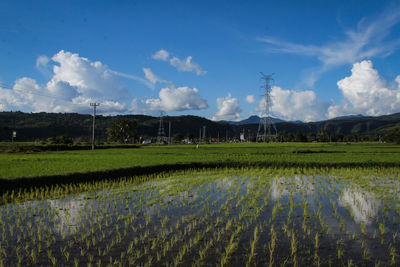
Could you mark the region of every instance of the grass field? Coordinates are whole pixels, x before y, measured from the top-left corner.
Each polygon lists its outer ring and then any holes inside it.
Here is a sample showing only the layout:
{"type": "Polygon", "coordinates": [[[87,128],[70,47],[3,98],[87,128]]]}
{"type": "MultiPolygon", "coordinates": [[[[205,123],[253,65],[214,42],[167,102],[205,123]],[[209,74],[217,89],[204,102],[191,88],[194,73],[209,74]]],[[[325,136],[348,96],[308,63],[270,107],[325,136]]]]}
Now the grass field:
{"type": "Polygon", "coordinates": [[[12,179],[26,177],[35,177],[97,172],[138,167],[169,165],[179,165],[186,164],[189,168],[191,163],[215,164],[211,166],[220,164],[225,166],[230,164],[285,167],[295,166],[314,167],[343,167],[372,166],[393,167],[400,166],[400,146],[396,145],[372,143],[368,144],[323,144],[297,143],[257,144],[246,143],[242,144],[229,144],[201,145],[197,150],[194,145],[156,146],[145,146],[137,148],[86,150],[39,152],[31,153],[0,153],[0,179],[12,179]]]}

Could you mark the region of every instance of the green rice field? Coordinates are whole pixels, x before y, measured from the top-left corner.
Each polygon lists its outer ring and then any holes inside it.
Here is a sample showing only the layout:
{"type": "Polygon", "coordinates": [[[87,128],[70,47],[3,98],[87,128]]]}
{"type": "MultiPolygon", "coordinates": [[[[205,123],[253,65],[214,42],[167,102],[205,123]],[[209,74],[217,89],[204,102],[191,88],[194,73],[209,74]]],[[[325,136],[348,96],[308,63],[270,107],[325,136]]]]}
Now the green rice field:
{"type": "Polygon", "coordinates": [[[0,191],[0,267],[5,266],[400,266],[400,146],[382,144],[226,144],[222,145],[202,145],[197,149],[193,146],[151,146],[138,148],[26,153],[1,153],[0,176],[3,187],[0,191]]]}
{"type": "Polygon", "coordinates": [[[21,190],[3,196],[0,208],[0,266],[31,266],[36,265],[57,266],[245,266],[339,266],[395,266],[399,264],[400,230],[400,181],[397,169],[338,169],[334,170],[253,168],[227,169],[193,170],[136,179],[128,178],[118,180],[21,190]]]}
{"type": "Polygon", "coordinates": [[[195,163],[209,164],[213,167],[225,164],[229,166],[235,164],[244,166],[248,165],[286,167],[298,166],[312,167],[383,166],[400,166],[400,145],[373,143],[369,144],[359,143],[348,144],[340,143],[319,143],[315,144],[307,143],[273,143],[267,144],[246,143],[242,144],[228,144],[200,145],[198,150],[195,145],[147,146],[136,148],[102,149],[95,150],[49,151],[25,153],[0,153],[0,178],[7,179],[62,175],[70,175],[78,173],[106,172],[112,170],[128,169],[126,175],[131,175],[133,170],[129,170],[138,167],[154,167],[164,165],[189,165],[195,163]]]}

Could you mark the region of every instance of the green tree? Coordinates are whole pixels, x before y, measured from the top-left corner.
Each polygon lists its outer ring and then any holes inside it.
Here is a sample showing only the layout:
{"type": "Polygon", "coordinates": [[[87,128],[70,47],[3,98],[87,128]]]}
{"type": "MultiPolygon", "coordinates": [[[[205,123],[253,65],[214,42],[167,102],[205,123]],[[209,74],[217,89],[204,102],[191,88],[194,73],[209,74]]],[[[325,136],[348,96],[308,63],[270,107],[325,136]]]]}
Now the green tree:
{"type": "Polygon", "coordinates": [[[297,131],[295,135],[295,141],[298,142],[306,142],[307,140],[306,136],[300,131],[297,131]]]}
{"type": "Polygon", "coordinates": [[[317,140],[317,135],[315,133],[311,132],[312,133],[308,133],[307,136],[307,141],[311,142],[317,140]]]}
{"type": "Polygon", "coordinates": [[[400,127],[397,127],[390,130],[386,133],[382,139],[384,140],[382,141],[393,143],[400,144],[400,127]]]}
{"type": "Polygon", "coordinates": [[[182,141],[184,138],[185,137],[181,134],[180,133],[176,134],[173,138],[173,141],[177,143],[183,142],[182,141]]]}
{"type": "Polygon", "coordinates": [[[64,136],[51,137],[47,139],[47,140],[49,144],[66,145],[72,144],[73,142],[71,138],[67,136],[63,135],[64,136]]]}
{"type": "Polygon", "coordinates": [[[123,143],[132,143],[136,134],[137,124],[138,123],[134,120],[119,120],[111,123],[107,128],[107,137],[108,141],[118,142],[123,143]]]}
{"type": "Polygon", "coordinates": [[[320,129],[317,134],[317,140],[321,142],[328,142],[329,140],[329,135],[325,130],[321,129],[320,129]]]}

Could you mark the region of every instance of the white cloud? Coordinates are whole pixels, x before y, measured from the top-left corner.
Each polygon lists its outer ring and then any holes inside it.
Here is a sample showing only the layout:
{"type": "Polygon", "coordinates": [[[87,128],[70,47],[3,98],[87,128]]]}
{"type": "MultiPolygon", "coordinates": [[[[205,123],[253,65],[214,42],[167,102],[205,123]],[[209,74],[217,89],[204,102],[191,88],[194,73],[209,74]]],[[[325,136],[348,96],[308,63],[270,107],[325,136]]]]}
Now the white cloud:
{"type": "Polygon", "coordinates": [[[41,55],[37,58],[36,63],[36,68],[43,74],[47,77],[51,77],[52,75],[52,73],[49,64],[51,59],[44,55],[41,55]]]}
{"type": "Polygon", "coordinates": [[[179,71],[188,72],[194,72],[198,75],[204,75],[208,72],[203,70],[202,69],[199,64],[192,62],[192,56],[188,56],[185,60],[182,60],[176,57],[171,58],[170,61],[169,61],[172,66],[176,67],[179,71]]]}
{"type": "Polygon", "coordinates": [[[395,80],[398,84],[398,88],[400,88],[400,75],[398,75],[395,80]]]}
{"type": "Polygon", "coordinates": [[[246,98],[246,102],[251,103],[255,103],[256,101],[255,97],[253,96],[255,95],[247,95],[246,98]]]}
{"type": "Polygon", "coordinates": [[[46,57],[48,56],[42,55],[38,57],[36,61],[36,67],[39,68],[43,67],[47,67],[48,63],[50,62],[50,58],[46,57]]]}
{"type": "MultiPolygon", "coordinates": [[[[321,101],[317,99],[315,92],[311,90],[303,91],[286,90],[281,88],[277,86],[273,86],[271,92],[271,99],[272,105],[271,110],[273,114],[270,114],[274,117],[278,117],[287,120],[299,120],[308,122],[313,121],[324,119],[326,118],[326,114],[329,104],[321,101]]],[[[266,104],[264,99],[260,101],[258,109],[255,111],[258,111],[260,116],[266,116],[263,113],[266,104]]]]}
{"type": "MultiPolygon", "coordinates": [[[[46,85],[38,85],[36,81],[28,77],[24,77],[16,80],[12,90],[5,89],[1,89],[0,101],[2,109],[13,110],[17,109],[26,111],[69,112],[91,112],[90,102],[102,102],[99,112],[108,114],[121,113],[127,110],[125,106],[126,100],[129,95],[124,85],[120,82],[115,74],[105,65],[98,61],[93,62],[88,59],[72,53],[61,50],[50,59],[54,63],[52,76],[46,85]]],[[[40,56],[37,61],[37,66],[44,66],[49,64],[45,56],[40,56]]]]}
{"type": "Polygon", "coordinates": [[[199,109],[204,109],[208,108],[207,101],[200,96],[198,89],[186,87],[175,88],[172,84],[166,88],[160,89],[159,98],[153,99],[132,99],[125,86],[118,78],[123,77],[141,82],[152,89],[157,82],[173,84],[158,77],[148,68],[143,68],[146,79],[112,70],[106,65],[98,61],[93,61],[73,53],[61,50],[48,61],[45,56],[38,57],[37,66],[52,67],[51,77],[45,85],[40,85],[33,79],[26,77],[16,80],[13,88],[0,87],[0,110],[18,110],[38,112],[42,111],[51,112],[67,112],[90,113],[92,109],[89,104],[93,102],[100,102],[99,113],[106,114],[117,114],[131,112],[148,114],[155,110],[172,111],[177,111],[199,109]]]}
{"type": "Polygon", "coordinates": [[[146,101],[142,99],[135,98],[133,99],[132,100],[130,104],[129,111],[129,112],[133,114],[140,114],[151,115],[151,113],[147,104],[146,105],[146,101]]]}
{"type": "Polygon", "coordinates": [[[208,72],[204,70],[203,71],[199,64],[192,62],[192,56],[188,56],[187,58],[182,60],[177,57],[173,57],[169,59],[170,55],[170,53],[163,49],[161,49],[151,56],[153,57],[151,58],[158,60],[164,61],[168,61],[168,58],[170,64],[178,69],[178,71],[187,72],[193,72],[197,74],[198,75],[204,75],[208,72]]]}
{"type": "Polygon", "coordinates": [[[137,81],[143,84],[149,88],[153,90],[155,89],[154,84],[153,84],[147,80],[141,77],[136,76],[134,75],[123,73],[112,70],[110,70],[110,73],[114,74],[121,77],[129,79],[136,81],[137,81]]]}
{"type": "Polygon", "coordinates": [[[0,88],[0,101],[2,110],[15,110],[19,108],[22,109],[27,109],[31,108],[33,96],[32,94],[26,94],[24,91],[25,87],[29,87],[33,90],[37,91],[39,88],[35,80],[28,78],[21,78],[16,81],[12,89],[0,88]]]}
{"type": "Polygon", "coordinates": [[[378,71],[374,69],[372,61],[368,60],[353,64],[351,76],[345,78],[337,82],[338,87],[343,94],[345,101],[342,106],[332,106],[330,110],[329,117],[333,117],[344,114],[364,114],[374,116],[400,112],[400,79],[398,75],[396,79],[397,85],[391,85],[379,75],[378,71]]]}
{"type": "Polygon", "coordinates": [[[239,102],[237,98],[232,98],[230,93],[227,94],[229,95],[225,98],[217,98],[217,104],[218,110],[214,115],[211,120],[225,120],[236,121],[241,119],[240,114],[242,111],[240,107],[239,102]]]}
{"type": "Polygon", "coordinates": [[[194,88],[190,88],[185,86],[186,87],[170,88],[162,88],[159,93],[159,98],[155,99],[147,99],[145,102],[149,109],[153,110],[168,111],[173,111],[196,110],[209,108],[208,107],[207,101],[200,96],[198,89],[194,88]]]}
{"type": "Polygon", "coordinates": [[[169,57],[169,52],[165,51],[167,50],[161,49],[158,51],[153,55],[152,54],[152,58],[156,60],[167,61],[169,57]]]}
{"type": "Polygon", "coordinates": [[[389,56],[400,44],[400,38],[386,40],[392,28],[400,22],[400,6],[386,11],[379,17],[374,20],[370,20],[362,19],[355,29],[349,29],[344,32],[345,38],[339,41],[328,43],[324,45],[306,45],[293,43],[284,41],[271,37],[262,37],[257,40],[268,44],[267,52],[277,52],[315,57],[323,63],[322,67],[307,72],[308,76],[304,79],[311,85],[317,80],[319,75],[333,67],[348,64],[353,64],[354,62],[377,56],[389,56]]]}
{"type": "Polygon", "coordinates": [[[46,84],[46,88],[49,93],[54,96],[57,97],[67,100],[71,100],[79,95],[77,86],[71,86],[68,82],[64,81],[57,81],[53,79],[46,84]]]}
{"type": "Polygon", "coordinates": [[[159,83],[163,83],[168,82],[164,80],[157,76],[152,72],[150,68],[144,68],[142,69],[145,74],[146,79],[150,82],[150,83],[155,84],[158,82],[159,83]]]}
{"type": "MultiPolygon", "coordinates": [[[[376,116],[400,112],[400,74],[396,77],[394,83],[388,82],[380,76],[377,70],[373,68],[372,60],[364,60],[353,65],[351,75],[342,79],[336,83],[343,95],[343,100],[340,105],[336,105],[331,101],[329,102],[318,99],[316,93],[311,90],[300,91],[288,90],[283,89],[277,86],[273,86],[271,92],[271,110],[274,116],[287,120],[316,121],[346,115],[361,114],[365,115],[376,116]]],[[[265,115],[261,113],[265,110],[265,102],[263,99],[256,110],[261,117],[265,115]]]]}
{"type": "Polygon", "coordinates": [[[51,78],[55,82],[66,82],[71,86],[75,86],[79,94],[96,99],[100,99],[104,98],[118,100],[124,99],[128,93],[125,87],[118,79],[114,73],[105,65],[98,61],[93,62],[88,59],[72,53],[62,50],[52,57],[53,61],[59,64],[53,67],[54,76],[51,78]]]}

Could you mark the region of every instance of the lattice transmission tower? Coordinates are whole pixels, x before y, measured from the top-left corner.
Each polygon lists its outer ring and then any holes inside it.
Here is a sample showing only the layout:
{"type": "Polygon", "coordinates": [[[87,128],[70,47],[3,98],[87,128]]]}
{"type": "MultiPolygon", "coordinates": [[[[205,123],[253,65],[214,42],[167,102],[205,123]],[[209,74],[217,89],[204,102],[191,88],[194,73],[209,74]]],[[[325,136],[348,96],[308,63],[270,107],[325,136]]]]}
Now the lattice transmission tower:
{"type": "Polygon", "coordinates": [[[272,119],[272,114],[271,110],[272,106],[271,97],[271,83],[274,81],[272,77],[273,74],[269,75],[266,75],[260,72],[261,76],[261,81],[262,79],[264,84],[260,87],[264,89],[263,102],[258,130],[257,135],[257,142],[271,142],[276,141],[277,133],[276,126],[272,119]]]}
{"type": "Polygon", "coordinates": [[[163,118],[165,114],[165,112],[164,111],[160,111],[159,124],[158,132],[157,143],[162,144],[167,140],[164,128],[163,118]]]}

